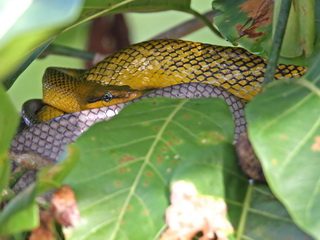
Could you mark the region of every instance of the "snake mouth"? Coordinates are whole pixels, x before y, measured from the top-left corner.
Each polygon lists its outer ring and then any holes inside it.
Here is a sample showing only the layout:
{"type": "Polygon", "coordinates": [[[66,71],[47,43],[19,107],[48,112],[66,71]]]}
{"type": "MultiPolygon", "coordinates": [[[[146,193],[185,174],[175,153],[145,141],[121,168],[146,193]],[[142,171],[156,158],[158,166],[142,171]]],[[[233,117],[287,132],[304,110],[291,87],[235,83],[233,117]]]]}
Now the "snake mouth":
{"type": "Polygon", "coordinates": [[[85,102],[81,108],[82,110],[88,109],[104,107],[120,103],[129,101],[139,97],[143,95],[143,91],[137,90],[122,86],[123,87],[116,86],[118,87],[109,87],[103,91],[97,92],[92,96],[88,97],[85,102]]]}
{"type": "Polygon", "coordinates": [[[131,99],[141,95],[140,91],[125,92],[111,91],[109,93],[109,91],[103,94],[105,95],[102,96],[92,97],[87,100],[87,103],[93,103],[101,101],[107,102],[111,102],[112,100],[119,99],[124,99],[122,100],[129,99],[129,100],[131,99]]]}

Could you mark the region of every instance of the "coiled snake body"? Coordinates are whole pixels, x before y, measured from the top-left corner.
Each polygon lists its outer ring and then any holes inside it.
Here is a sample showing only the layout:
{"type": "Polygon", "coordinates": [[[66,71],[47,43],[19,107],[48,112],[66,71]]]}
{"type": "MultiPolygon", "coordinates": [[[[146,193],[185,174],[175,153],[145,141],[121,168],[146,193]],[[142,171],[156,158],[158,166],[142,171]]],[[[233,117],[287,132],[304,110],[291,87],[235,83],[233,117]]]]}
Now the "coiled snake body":
{"type": "MultiPolygon", "coordinates": [[[[27,159],[31,168],[38,168],[59,158],[66,144],[73,141],[84,131],[96,122],[109,119],[116,114],[126,105],[137,100],[143,95],[142,98],[158,96],[195,98],[196,97],[218,97],[226,99],[235,120],[235,139],[245,128],[245,121],[243,111],[243,103],[251,99],[259,92],[266,68],[266,61],[262,58],[252,54],[241,48],[224,47],[179,40],[157,40],[140,43],[120,51],[105,59],[89,70],[78,70],[58,68],[48,68],[43,79],[43,103],[38,104],[43,108],[30,111],[38,111],[37,120],[33,121],[26,117],[24,123],[28,125],[27,129],[19,131],[12,142],[10,154],[12,158],[20,164],[27,159]]],[[[304,74],[305,68],[297,66],[280,64],[277,69],[276,79],[300,76],[304,74]]]]}

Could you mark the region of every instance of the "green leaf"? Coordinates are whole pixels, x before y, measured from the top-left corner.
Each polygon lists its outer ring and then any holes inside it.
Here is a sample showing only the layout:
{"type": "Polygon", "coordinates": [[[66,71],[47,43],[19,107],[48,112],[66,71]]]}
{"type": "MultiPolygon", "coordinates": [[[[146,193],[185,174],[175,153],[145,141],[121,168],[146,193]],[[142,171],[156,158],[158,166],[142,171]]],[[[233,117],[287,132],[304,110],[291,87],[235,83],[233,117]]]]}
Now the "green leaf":
{"type": "Polygon", "coordinates": [[[38,174],[37,179],[38,184],[37,189],[37,193],[39,194],[51,189],[60,187],[63,181],[70,173],[77,164],[79,160],[79,153],[77,149],[77,147],[72,144],[70,145],[69,145],[67,154],[66,158],[64,158],[62,162],[51,167],[42,169],[41,170],[38,174]]]}
{"type": "Polygon", "coordinates": [[[255,184],[249,186],[244,204],[242,217],[238,229],[238,234],[237,239],[258,239],[269,240],[280,239],[303,240],[309,240],[313,239],[298,228],[292,220],[284,207],[276,198],[269,188],[269,187],[264,184],[255,184]]]}
{"type": "Polygon", "coordinates": [[[175,181],[182,180],[193,183],[200,194],[224,199],[228,206],[228,216],[238,236],[229,235],[229,239],[258,239],[265,233],[270,233],[263,239],[276,239],[276,235],[294,239],[311,239],[296,227],[281,204],[276,199],[267,187],[262,185],[251,186],[239,168],[232,143],[233,130],[233,123],[228,108],[221,99],[195,99],[191,100],[167,99],[149,99],[128,106],[117,116],[109,121],[96,124],[81,136],[75,143],[80,151],[80,161],[74,170],[66,179],[65,184],[69,185],[76,195],[82,219],[75,228],[70,239],[153,239],[159,236],[166,228],[164,220],[165,210],[169,206],[170,184],[175,181]]]}
{"type": "Polygon", "coordinates": [[[18,115],[14,107],[6,93],[4,91],[2,86],[0,86],[0,103],[1,101],[0,108],[0,143],[1,141],[0,148],[0,155],[1,159],[5,158],[12,139],[17,127],[18,121],[18,115]]]}
{"type": "Polygon", "coordinates": [[[24,191],[16,196],[15,198],[8,203],[0,215],[0,235],[7,235],[27,230],[33,229],[39,225],[39,218],[38,207],[35,201],[36,193],[36,189],[34,184],[32,184],[24,191]]]}
{"type": "Polygon", "coordinates": [[[39,224],[39,214],[38,205],[36,202],[36,197],[37,197],[44,192],[51,189],[60,187],[62,182],[65,178],[71,171],[78,162],[78,152],[76,148],[72,144],[68,150],[68,154],[66,158],[60,163],[56,165],[49,168],[42,169],[38,174],[36,182],[32,184],[13,199],[8,203],[4,209],[0,214],[0,235],[20,233],[19,232],[23,231],[35,229],[39,224]]]}
{"type": "MultiPolygon", "coordinates": [[[[293,0],[293,5],[291,8],[285,35],[283,39],[283,42],[280,55],[284,57],[291,58],[298,57],[302,55],[308,56],[312,54],[314,49],[315,33],[315,1],[293,0]]],[[[275,1],[275,18],[273,21],[273,29],[275,29],[278,18],[279,9],[281,1],[275,1]]]]}
{"type": "Polygon", "coordinates": [[[0,50],[1,62],[6,62],[6,68],[2,68],[0,72],[0,80],[2,81],[8,74],[12,72],[17,65],[36,48],[53,37],[59,31],[58,28],[72,22],[78,16],[82,1],[80,0],[62,1],[64,0],[50,1],[47,0],[43,1],[5,0],[1,2],[0,13],[0,18],[3,19],[0,35],[0,50]]]}
{"type": "MultiPolygon", "coordinates": [[[[279,9],[282,1],[239,0],[241,1],[227,0],[215,0],[212,4],[214,9],[217,13],[215,16],[214,21],[219,30],[226,39],[235,44],[239,44],[247,49],[264,57],[268,57],[271,50],[271,46],[273,34],[278,17],[279,9]],[[276,17],[273,19],[274,13],[276,17]]],[[[320,35],[319,25],[320,13],[320,1],[315,1],[293,0],[293,6],[290,13],[289,20],[280,56],[280,61],[287,64],[306,65],[310,65],[316,56],[320,51],[320,43],[316,41],[320,35]]]]}
{"type": "Polygon", "coordinates": [[[25,59],[22,62],[16,69],[13,73],[3,80],[3,84],[6,89],[6,90],[10,89],[13,84],[18,77],[19,77],[21,73],[23,73],[34,60],[46,49],[51,42],[51,40],[43,44],[35,50],[25,59]]]}
{"type": "Polygon", "coordinates": [[[215,0],[212,4],[213,8],[217,13],[215,16],[214,21],[223,36],[230,42],[240,44],[252,52],[259,53],[263,53],[264,51],[268,51],[271,43],[273,7],[273,3],[269,1],[242,0],[238,1],[228,0],[215,0]]]}
{"type": "MultiPolygon", "coordinates": [[[[280,81],[276,83],[272,87],[249,103],[246,110],[249,129],[249,136],[255,150],[263,166],[263,169],[269,184],[273,191],[286,207],[296,223],[303,229],[314,237],[320,236],[320,207],[318,203],[320,200],[319,186],[319,175],[320,167],[319,163],[320,155],[320,95],[301,84],[301,78],[297,81],[289,81],[290,85],[285,81],[280,81]]],[[[316,89],[315,85],[305,79],[306,86],[312,85],[316,89]]]]}
{"type": "Polygon", "coordinates": [[[263,80],[263,85],[265,85],[273,81],[275,76],[276,70],[278,63],[279,55],[280,57],[281,48],[285,34],[287,29],[290,12],[292,4],[292,0],[285,0],[281,1],[281,6],[279,11],[277,15],[279,16],[276,22],[272,39],[272,43],[271,48],[269,55],[268,60],[269,61],[267,67],[264,82],[263,80]]]}
{"type": "MultiPolygon", "coordinates": [[[[224,189],[224,182],[233,193],[229,196],[232,202],[241,202],[244,195],[246,178],[241,172],[236,162],[232,143],[233,135],[233,122],[227,105],[220,99],[196,99],[192,101],[183,99],[148,99],[126,107],[120,114],[109,121],[96,124],[92,127],[77,140],[76,144],[80,150],[80,162],[65,182],[76,194],[82,220],[73,233],[71,239],[93,238],[98,239],[148,239],[155,238],[165,229],[164,216],[165,210],[169,204],[169,190],[170,182],[178,177],[181,173],[194,168],[194,174],[204,176],[199,182],[207,184],[202,186],[207,193],[219,197],[225,197],[224,191],[215,191],[212,187],[214,183],[218,189],[224,189]],[[227,181],[231,178],[235,181],[227,181]]],[[[241,215],[236,205],[235,217],[241,215]]]]}
{"type": "Polygon", "coordinates": [[[12,139],[17,127],[18,121],[18,116],[9,98],[6,94],[1,85],[0,88],[0,132],[0,178],[0,203],[1,201],[1,196],[5,193],[1,192],[7,187],[9,179],[10,167],[10,163],[8,157],[8,150],[12,139]]]}

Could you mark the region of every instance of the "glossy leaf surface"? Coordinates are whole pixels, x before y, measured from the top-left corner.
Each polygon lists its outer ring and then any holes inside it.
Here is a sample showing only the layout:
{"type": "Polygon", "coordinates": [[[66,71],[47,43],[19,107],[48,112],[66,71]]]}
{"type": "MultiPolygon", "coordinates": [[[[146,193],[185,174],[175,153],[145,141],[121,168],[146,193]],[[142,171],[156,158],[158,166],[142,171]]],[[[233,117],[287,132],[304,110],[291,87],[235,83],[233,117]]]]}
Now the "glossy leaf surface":
{"type": "MultiPolygon", "coordinates": [[[[278,15],[282,1],[242,0],[238,1],[228,0],[215,0],[213,3],[213,8],[216,13],[214,20],[219,30],[226,39],[235,44],[239,44],[254,53],[257,53],[265,57],[269,56],[273,35],[278,19],[283,17],[278,15]]],[[[320,50],[320,44],[316,40],[320,35],[319,27],[320,11],[320,1],[315,1],[293,0],[289,20],[283,41],[280,61],[287,63],[299,65],[310,65],[320,50]]]]}
{"type": "Polygon", "coordinates": [[[224,199],[228,205],[228,212],[229,218],[238,236],[230,234],[229,239],[246,239],[246,237],[257,237],[261,233],[270,232],[272,228],[278,227],[279,231],[269,235],[271,239],[282,231],[282,236],[289,237],[296,239],[310,239],[294,225],[283,207],[270,192],[267,187],[261,186],[253,187],[249,186],[248,180],[239,169],[232,144],[232,135],[233,123],[228,109],[224,102],[219,99],[180,100],[176,99],[149,99],[127,106],[120,114],[109,121],[96,124],[79,138],[76,144],[80,150],[80,162],[65,182],[75,191],[82,219],[77,226],[70,239],[128,239],[132,238],[149,239],[159,236],[166,227],[164,220],[165,209],[169,206],[170,184],[177,180],[185,180],[196,185],[200,194],[224,199]]]}
{"type": "MultiPolygon", "coordinates": [[[[2,190],[7,187],[8,181],[9,180],[10,166],[11,166],[8,157],[8,150],[12,139],[16,130],[17,125],[18,121],[18,116],[14,109],[14,108],[9,98],[5,93],[1,85],[0,87],[0,103],[1,101],[0,108],[0,192],[2,195],[2,190]]],[[[1,203],[1,196],[0,201],[1,203]]]]}
{"type": "Polygon", "coordinates": [[[0,213],[0,235],[6,235],[18,233],[24,231],[31,230],[35,228],[39,225],[39,207],[36,198],[41,194],[49,190],[60,187],[61,183],[74,167],[77,164],[78,158],[77,150],[73,147],[70,147],[69,150],[68,155],[64,161],[52,167],[43,169],[40,171],[36,181],[21,192],[5,206],[5,207],[0,213]]]}
{"type": "Polygon", "coordinates": [[[320,201],[319,186],[319,175],[320,167],[319,163],[320,155],[320,95],[305,86],[301,86],[300,80],[309,86],[311,84],[316,91],[316,86],[302,78],[298,81],[290,81],[288,85],[284,82],[279,82],[249,103],[246,113],[249,126],[249,135],[255,150],[262,163],[265,174],[270,185],[273,191],[284,204],[297,224],[301,226],[304,230],[316,237],[320,235],[320,223],[319,218],[320,208],[318,202],[320,201]]]}

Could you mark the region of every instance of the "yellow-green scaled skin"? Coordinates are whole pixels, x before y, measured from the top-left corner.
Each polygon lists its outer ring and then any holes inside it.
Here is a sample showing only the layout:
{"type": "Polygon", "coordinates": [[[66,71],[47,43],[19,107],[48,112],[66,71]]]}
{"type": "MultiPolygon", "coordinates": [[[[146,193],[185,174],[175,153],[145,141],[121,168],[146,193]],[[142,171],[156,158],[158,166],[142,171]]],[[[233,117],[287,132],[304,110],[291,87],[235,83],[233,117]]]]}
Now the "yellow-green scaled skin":
{"type": "MultiPolygon", "coordinates": [[[[266,60],[241,48],[225,47],[180,40],[155,40],[137,44],[120,51],[105,59],[86,72],[83,76],[87,80],[100,82],[105,85],[127,85],[134,89],[142,90],[147,89],[159,88],[181,83],[194,82],[201,82],[210,83],[214,85],[221,86],[240,98],[249,100],[258,93],[260,89],[260,85],[263,81],[266,68],[266,60]]],[[[306,69],[302,67],[298,66],[279,64],[277,70],[276,79],[295,77],[299,77],[305,73],[306,69]]]]}
{"type": "MultiPolygon", "coordinates": [[[[103,60],[90,69],[86,70],[81,70],[57,68],[48,68],[43,79],[43,101],[50,106],[40,112],[39,120],[43,121],[61,115],[65,112],[70,113],[87,109],[97,108],[131,100],[140,96],[143,90],[160,88],[182,83],[195,82],[209,83],[224,88],[245,102],[252,99],[260,91],[266,69],[266,60],[241,48],[225,47],[180,40],[156,40],[139,43],[117,52],[103,60]],[[88,104],[89,99],[105,94],[110,91],[113,95],[118,97],[109,102],[101,101],[88,104]],[[58,109],[56,116],[53,109],[58,109]],[[126,86],[121,90],[118,86],[126,86]]],[[[306,70],[304,67],[280,64],[277,68],[275,79],[298,77],[304,74],[306,70]]]]}

